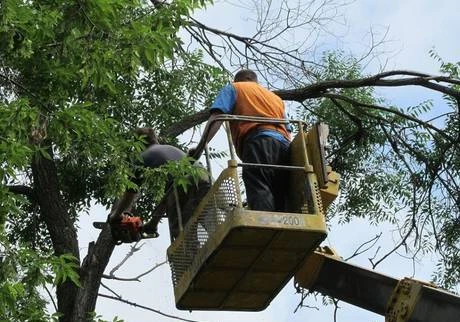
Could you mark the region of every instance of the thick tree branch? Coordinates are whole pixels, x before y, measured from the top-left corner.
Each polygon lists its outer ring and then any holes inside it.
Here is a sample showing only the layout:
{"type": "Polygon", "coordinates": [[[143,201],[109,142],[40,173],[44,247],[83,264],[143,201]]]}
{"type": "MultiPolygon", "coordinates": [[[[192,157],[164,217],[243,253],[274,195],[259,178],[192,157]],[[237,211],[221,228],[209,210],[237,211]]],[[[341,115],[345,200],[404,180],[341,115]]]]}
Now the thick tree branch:
{"type": "Polygon", "coordinates": [[[34,191],[33,188],[30,187],[25,185],[7,185],[6,188],[11,192],[15,194],[18,194],[26,196],[31,202],[36,202],[37,199],[34,191]]]}
{"type": "MultiPolygon", "coordinates": [[[[412,71],[397,70],[377,74],[371,77],[353,80],[333,80],[320,82],[296,89],[288,90],[277,90],[273,91],[284,100],[291,101],[303,102],[308,99],[318,98],[323,97],[333,99],[338,99],[354,104],[352,105],[375,109],[391,113],[414,122],[426,128],[432,129],[451,142],[455,142],[454,138],[448,136],[445,132],[431,124],[397,110],[380,106],[362,103],[348,97],[334,93],[329,92],[330,89],[357,88],[362,87],[385,86],[407,86],[414,85],[426,87],[450,96],[460,100],[460,92],[446,86],[433,83],[433,81],[446,83],[454,85],[460,85],[460,80],[442,76],[434,76],[412,71]],[[395,79],[382,79],[394,76],[413,76],[409,78],[395,79]]],[[[209,109],[205,109],[189,116],[167,128],[161,135],[164,136],[176,137],[192,127],[198,125],[207,120],[209,113],[209,109]]]]}
{"type": "Polygon", "coordinates": [[[74,312],[71,321],[72,322],[86,321],[88,313],[94,311],[95,309],[101,278],[115,247],[115,244],[111,235],[110,228],[107,224],[99,235],[97,241],[89,244],[88,253],[82,264],[80,271],[80,281],[84,288],[79,288],[76,295],[74,312]]]}
{"type": "Polygon", "coordinates": [[[432,82],[442,82],[454,85],[460,85],[460,80],[455,79],[443,76],[435,76],[411,71],[397,70],[380,73],[370,77],[350,80],[332,80],[319,82],[302,88],[287,90],[278,90],[273,92],[285,100],[301,102],[307,99],[322,97],[325,92],[330,89],[350,88],[369,87],[396,87],[414,85],[425,87],[437,91],[455,98],[460,101],[460,92],[454,89],[432,82]],[[396,79],[385,79],[394,76],[413,76],[396,79]]]}
{"type": "Polygon", "coordinates": [[[161,136],[175,137],[181,134],[187,130],[206,121],[209,116],[209,109],[204,109],[192,115],[186,117],[180,121],[175,123],[161,133],[161,136]]]}
{"type": "MultiPolygon", "coordinates": [[[[34,192],[40,207],[40,212],[41,216],[44,220],[50,235],[56,255],[71,254],[79,261],[79,250],[76,229],[69,213],[68,208],[61,194],[60,187],[56,165],[53,159],[53,153],[51,149],[47,150],[51,158],[46,158],[39,154],[34,155],[32,162],[32,170],[34,185],[34,192]]],[[[60,321],[69,321],[69,317],[73,309],[75,296],[78,287],[69,280],[57,286],[57,292],[58,306],[59,310],[63,315],[60,321]]]]}

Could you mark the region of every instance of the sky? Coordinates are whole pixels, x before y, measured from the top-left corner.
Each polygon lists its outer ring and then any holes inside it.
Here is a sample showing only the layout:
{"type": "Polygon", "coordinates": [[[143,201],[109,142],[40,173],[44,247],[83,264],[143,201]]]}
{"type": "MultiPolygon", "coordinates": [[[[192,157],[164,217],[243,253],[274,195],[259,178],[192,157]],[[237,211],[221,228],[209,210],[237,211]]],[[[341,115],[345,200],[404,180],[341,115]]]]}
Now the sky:
{"type": "MultiPolygon", "coordinates": [[[[364,51],[369,41],[369,30],[388,31],[387,41],[381,49],[387,58],[386,69],[403,69],[420,71],[436,74],[439,66],[427,53],[433,47],[445,61],[456,62],[460,57],[460,44],[456,33],[460,28],[460,21],[457,14],[460,10],[460,0],[356,0],[343,10],[346,18],[346,32],[341,29],[341,38],[325,38],[323,44],[324,48],[339,48],[356,52],[364,51]]],[[[175,308],[169,265],[162,265],[152,273],[142,278],[140,282],[124,282],[103,280],[104,284],[127,300],[182,318],[204,322],[231,321],[247,322],[263,321],[292,322],[303,321],[328,322],[333,320],[333,306],[321,306],[321,297],[309,301],[310,308],[303,308],[294,313],[300,298],[296,293],[291,280],[265,311],[253,313],[233,312],[195,312],[180,311],[175,308]]],[[[380,232],[385,232],[386,241],[382,246],[390,248],[392,244],[393,232],[386,226],[372,227],[364,220],[355,220],[348,224],[341,226],[331,223],[329,236],[324,244],[332,246],[344,257],[349,256],[365,240],[370,239],[380,232]]],[[[141,250],[137,251],[114,275],[127,278],[139,275],[165,260],[169,239],[166,223],[160,226],[160,238],[144,240],[141,250]]],[[[244,26],[251,25],[247,18],[250,13],[240,7],[216,0],[215,5],[195,15],[199,20],[211,26],[236,33],[244,33],[244,26]]],[[[99,298],[96,311],[109,321],[117,315],[126,321],[175,321],[152,312],[107,299],[99,298]]],[[[393,256],[377,268],[380,272],[398,278],[411,275],[423,280],[429,280],[435,258],[425,258],[415,266],[397,256],[393,256]]],[[[105,219],[108,211],[95,204],[89,215],[81,214],[79,235],[82,254],[86,254],[88,242],[96,240],[99,232],[91,227],[91,222],[105,219]]],[[[380,92],[391,102],[406,105],[415,104],[423,99],[433,99],[441,104],[438,96],[416,89],[400,89],[384,90],[380,92]]],[[[384,321],[382,317],[341,302],[337,317],[338,322],[359,321],[373,322],[384,321]]],[[[108,267],[107,273],[124,258],[132,245],[123,245],[117,247],[108,267]]],[[[370,264],[367,258],[372,255],[366,254],[353,259],[352,263],[369,268],[370,264]]],[[[372,73],[378,72],[383,60],[375,60],[367,66],[367,72],[372,73]]],[[[101,288],[100,293],[111,295],[109,290],[101,288]]]]}

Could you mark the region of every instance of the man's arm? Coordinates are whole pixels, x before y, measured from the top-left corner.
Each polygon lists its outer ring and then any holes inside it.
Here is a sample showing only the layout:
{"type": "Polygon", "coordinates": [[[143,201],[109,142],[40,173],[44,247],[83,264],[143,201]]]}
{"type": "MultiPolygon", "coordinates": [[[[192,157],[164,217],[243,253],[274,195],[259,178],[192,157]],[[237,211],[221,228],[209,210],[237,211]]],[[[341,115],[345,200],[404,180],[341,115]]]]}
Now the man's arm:
{"type": "Polygon", "coordinates": [[[123,212],[127,211],[131,211],[132,208],[137,198],[137,194],[136,192],[126,191],[120,199],[115,203],[109,216],[109,222],[111,223],[119,221],[121,221],[123,212]]]}
{"type": "Polygon", "coordinates": [[[200,141],[196,147],[192,152],[190,155],[190,153],[188,154],[196,159],[199,158],[199,157],[204,149],[205,145],[211,141],[220,128],[223,122],[224,121],[215,121],[216,117],[222,114],[223,114],[221,110],[213,109],[206,125],[204,130],[204,134],[200,141]]]}
{"type": "Polygon", "coordinates": [[[157,229],[158,225],[165,212],[166,214],[166,202],[163,197],[163,199],[160,203],[154,210],[152,214],[152,218],[149,221],[144,224],[144,229],[143,227],[144,232],[148,233],[149,234],[157,234],[158,236],[157,229]]]}
{"type": "Polygon", "coordinates": [[[196,148],[190,150],[188,154],[198,160],[205,146],[215,135],[219,129],[222,124],[222,121],[215,121],[216,117],[221,114],[231,114],[233,110],[236,99],[236,92],[234,87],[232,84],[228,84],[220,91],[214,102],[211,107],[210,114],[208,121],[204,130],[204,134],[196,148]]]}

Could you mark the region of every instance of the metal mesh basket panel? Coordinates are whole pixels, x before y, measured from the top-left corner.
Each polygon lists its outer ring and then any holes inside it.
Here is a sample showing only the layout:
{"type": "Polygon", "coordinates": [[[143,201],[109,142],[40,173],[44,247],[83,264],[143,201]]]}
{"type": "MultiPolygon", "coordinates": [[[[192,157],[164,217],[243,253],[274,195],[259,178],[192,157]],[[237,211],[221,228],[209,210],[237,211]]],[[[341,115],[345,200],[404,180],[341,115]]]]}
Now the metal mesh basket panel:
{"type": "Polygon", "coordinates": [[[175,241],[179,244],[173,251],[169,253],[169,259],[174,287],[179,282],[185,272],[189,269],[192,264],[194,259],[200,250],[216,230],[218,226],[224,222],[230,214],[234,208],[240,204],[240,197],[236,169],[230,168],[223,171],[211,189],[194,212],[193,216],[185,227],[181,238],[175,241]]]}

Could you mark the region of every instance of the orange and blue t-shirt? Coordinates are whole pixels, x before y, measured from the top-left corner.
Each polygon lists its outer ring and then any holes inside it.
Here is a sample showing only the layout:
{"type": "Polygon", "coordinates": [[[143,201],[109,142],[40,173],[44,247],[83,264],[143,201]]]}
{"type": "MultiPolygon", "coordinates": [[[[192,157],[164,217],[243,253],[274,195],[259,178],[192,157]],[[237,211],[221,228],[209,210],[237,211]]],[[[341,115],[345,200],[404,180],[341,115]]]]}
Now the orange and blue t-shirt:
{"type": "MultiPolygon", "coordinates": [[[[284,104],[281,98],[257,83],[248,81],[246,82],[236,82],[229,84],[222,89],[211,106],[211,110],[218,110],[225,114],[229,114],[283,119],[286,118],[284,104]]],[[[255,130],[257,130],[253,137],[261,135],[270,136],[285,144],[289,144],[290,140],[290,136],[289,132],[284,124],[273,124],[249,122],[231,122],[230,126],[234,145],[235,145],[238,155],[241,155],[242,143],[246,136],[255,130]]]]}

